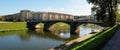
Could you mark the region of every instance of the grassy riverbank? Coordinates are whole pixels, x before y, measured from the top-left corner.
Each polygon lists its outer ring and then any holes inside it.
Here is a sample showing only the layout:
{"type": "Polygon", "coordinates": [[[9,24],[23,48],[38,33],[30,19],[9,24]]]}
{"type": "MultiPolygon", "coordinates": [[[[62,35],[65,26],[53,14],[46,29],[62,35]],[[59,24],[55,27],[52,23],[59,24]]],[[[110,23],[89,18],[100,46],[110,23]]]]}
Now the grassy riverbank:
{"type": "Polygon", "coordinates": [[[71,46],[66,50],[101,50],[101,49],[104,45],[114,34],[118,28],[118,25],[113,26],[115,27],[109,28],[109,29],[99,33],[97,33],[93,36],[81,42],[71,46]]]}
{"type": "MultiPolygon", "coordinates": [[[[0,22],[0,32],[12,31],[23,30],[27,30],[26,25],[27,27],[26,22],[0,22]]],[[[70,26],[64,23],[60,23],[62,22],[54,24],[54,30],[66,30],[70,29],[70,26]]],[[[44,25],[43,23],[38,24],[40,25],[41,29],[43,29],[44,25]]]]}
{"type": "Polygon", "coordinates": [[[27,30],[26,25],[26,23],[24,22],[1,22],[0,25],[0,31],[4,32],[5,31],[10,31],[23,30],[27,30]]]}

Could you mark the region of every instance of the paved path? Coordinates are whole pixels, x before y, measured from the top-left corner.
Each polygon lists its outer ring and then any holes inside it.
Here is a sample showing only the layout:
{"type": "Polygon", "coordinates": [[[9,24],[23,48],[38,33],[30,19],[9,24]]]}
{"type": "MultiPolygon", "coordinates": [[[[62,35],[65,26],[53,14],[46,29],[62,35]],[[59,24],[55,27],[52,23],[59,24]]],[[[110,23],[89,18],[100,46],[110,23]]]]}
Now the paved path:
{"type": "Polygon", "coordinates": [[[102,50],[120,50],[120,28],[119,28],[115,35],[111,38],[111,39],[105,46],[102,50]]]}

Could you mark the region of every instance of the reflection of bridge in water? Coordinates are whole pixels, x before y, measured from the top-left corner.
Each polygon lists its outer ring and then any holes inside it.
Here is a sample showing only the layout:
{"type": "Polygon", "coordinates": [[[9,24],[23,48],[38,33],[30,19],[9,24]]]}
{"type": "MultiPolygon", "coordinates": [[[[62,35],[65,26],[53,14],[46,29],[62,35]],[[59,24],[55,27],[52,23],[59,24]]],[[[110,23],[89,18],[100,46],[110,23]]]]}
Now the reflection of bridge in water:
{"type": "Polygon", "coordinates": [[[27,28],[30,30],[35,30],[36,29],[35,26],[40,23],[44,23],[44,28],[42,29],[46,32],[50,32],[53,27],[54,24],[60,22],[66,23],[66,24],[70,25],[70,32],[71,34],[75,34],[79,33],[79,25],[84,24],[89,24],[87,23],[92,24],[96,24],[97,25],[104,26],[102,24],[98,22],[88,21],[64,21],[56,20],[52,20],[50,21],[31,21],[27,22],[27,28]]]}
{"type": "MultiPolygon", "coordinates": [[[[69,41],[69,40],[72,40],[79,37],[79,35],[73,35],[71,34],[69,35],[69,37],[66,38],[60,36],[61,31],[56,31],[56,32],[43,32],[44,31],[36,32],[36,31],[27,31],[25,34],[22,34],[20,36],[22,40],[29,40],[34,34],[36,37],[38,37],[38,38],[40,37],[40,38],[50,38],[50,39],[54,39],[59,41],[69,41]]],[[[68,31],[65,31],[61,33],[66,34],[68,31]],[[64,33],[65,32],[65,33],[64,33]]]]}

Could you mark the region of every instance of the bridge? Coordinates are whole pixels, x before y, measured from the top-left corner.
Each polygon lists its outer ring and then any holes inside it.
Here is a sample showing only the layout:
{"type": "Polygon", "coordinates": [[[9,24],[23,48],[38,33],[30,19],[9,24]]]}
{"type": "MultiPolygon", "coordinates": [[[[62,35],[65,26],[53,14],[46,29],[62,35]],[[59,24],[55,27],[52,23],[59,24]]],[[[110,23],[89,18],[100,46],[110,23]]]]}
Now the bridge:
{"type": "Polygon", "coordinates": [[[40,23],[44,23],[44,28],[42,29],[46,32],[50,32],[53,27],[54,24],[60,22],[66,23],[66,24],[70,25],[70,33],[73,34],[78,34],[79,32],[79,25],[84,24],[89,24],[87,23],[92,24],[94,24],[102,26],[104,26],[102,23],[90,21],[72,21],[71,19],[71,21],[57,20],[52,20],[48,21],[28,21],[27,24],[27,28],[30,30],[35,30],[37,28],[35,26],[40,23]]]}

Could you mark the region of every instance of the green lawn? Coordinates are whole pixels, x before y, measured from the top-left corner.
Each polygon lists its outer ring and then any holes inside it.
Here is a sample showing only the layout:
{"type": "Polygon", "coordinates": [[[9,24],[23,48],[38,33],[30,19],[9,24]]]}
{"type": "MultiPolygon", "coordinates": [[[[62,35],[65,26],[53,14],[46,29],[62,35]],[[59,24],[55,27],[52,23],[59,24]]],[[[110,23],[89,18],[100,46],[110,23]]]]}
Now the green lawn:
{"type": "Polygon", "coordinates": [[[26,29],[26,23],[24,22],[16,22],[6,23],[2,22],[4,23],[0,23],[0,30],[3,30],[1,31],[6,30],[17,30],[22,29],[26,29]]]}
{"type": "MultiPolygon", "coordinates": [[[[0,31],[5,31],[18,30],[22,30],[27,29],[26,26],[26,22],[1,22],[0,25],[0,31]]],[[[69,25],[61,22],[54,24],[54,29],[57,30],[67,30],[71,27],[69,25]]],[[[42,23],[40,23],[41,28],[45,27],[44,26],[44,24],[42,23]]]]}

